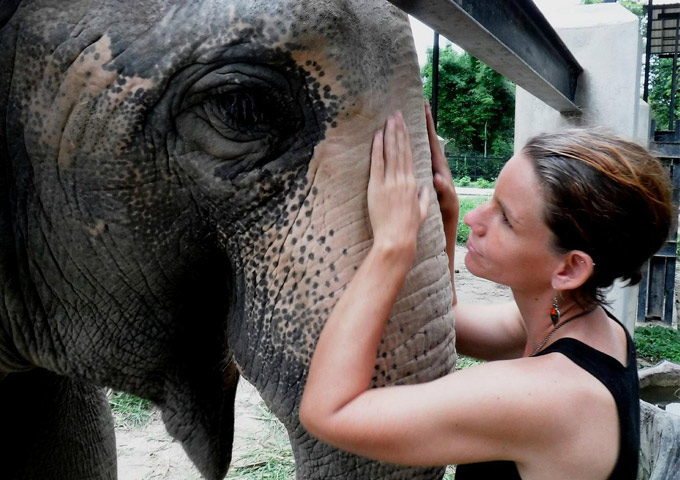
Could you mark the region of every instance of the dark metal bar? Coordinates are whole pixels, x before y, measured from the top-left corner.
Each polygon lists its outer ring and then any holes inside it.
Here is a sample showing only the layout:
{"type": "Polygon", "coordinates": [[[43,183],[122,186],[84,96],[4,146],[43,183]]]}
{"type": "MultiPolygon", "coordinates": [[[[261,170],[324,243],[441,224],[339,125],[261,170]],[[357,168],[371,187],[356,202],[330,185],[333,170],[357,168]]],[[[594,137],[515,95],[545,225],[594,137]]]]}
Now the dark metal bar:
{"type": "Polygon", "coordinates": [[[674,290],[674,283],[676,266],[676,262],[669,259],[667,259],[666,264],[664,294],[664,307],[663,322],[670,326],[672,324],[673,316],[674,290]]]}
{"type": "MultiPolygon", "coordinates": [[[[680,201],[680,159],[675,158],[670,161],[670,167],[673,190],[672,189],[673,214],[668,239],[666,244],[670,253],[666,258],[666,274],[665,289],[664,293],[665,301],[664,322],[670,326],[673,322],[673,311],[675,291],[676,254],[677,248],[678,216],[678,208],[680,201]]],[[[680,128],[680,121],[676,123],[676,136],[680,136],[679,132],[680,128]]]]}
{"type": "Polygon", "coordinates": [[[438,112],[439,68],[439,33],[435,31],[434,33],[433,46],[432,75],[432,88],[431,111],[435,127],[437,126],[438,112]]]}
{"type": "MultiPolygon", "coordinates": [[[[673,204],[673,213],[667,241],[657,253],[647,261],[641,270],[642,277],[638,298],[637,320],[641,322],[646,321],[662,321],[668,324],[672,324],[673,318],[674,292],[675,282],[678,217],[678,208],[680,201],[680,141],[652,142],[652,151],[658,152],[665,151],[659,156],[671,181],[673,188],[672,198],[673,204]]],[[[680,129],[680,125],[676,125],[676,134],[680,129]]]]}
{"type": "Polygon", "coordinates": [[[653,321],[662,321],[664,310],[663,306],[664,302],[665,280],[666,264],[665,258],[655,256],[650,259],[649,272],[649,284],[647,297],[648,301],[646,319],[653,321]]]}
{"type": "Polygon", "coordinates": [[[641,281],[639,285],[638,300],[637,311],[637,322],[644,322],[646,319],[648,300],[647,296],[648,292],[649,272],[649,261],[646,261],[643,265],[641,269],[641,273],[642,277],[641,281]]]}
{"type": "Polygon", "coordinates": [[[394,4],[421,21],[547,104],[563,113],[578,113],[579,109],[574,102],[578,78],[583,70],[549,23],[531,0],[389,0],[394,4]]]}
{"type": "Polygon", "coordinates": [[[650,73],[650,65],[652,45],[652,18],[653,0],[648,0],[647,12],[646,41],[645,68],[643,98],[645,102],[648,100],[649,87],[650,73]]]}

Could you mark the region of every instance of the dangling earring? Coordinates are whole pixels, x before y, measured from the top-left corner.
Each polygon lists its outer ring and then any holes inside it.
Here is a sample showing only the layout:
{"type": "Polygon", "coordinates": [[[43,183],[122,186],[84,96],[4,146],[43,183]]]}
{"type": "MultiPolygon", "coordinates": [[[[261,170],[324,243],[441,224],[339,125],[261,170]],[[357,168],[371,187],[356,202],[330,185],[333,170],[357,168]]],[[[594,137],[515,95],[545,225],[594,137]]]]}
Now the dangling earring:
{"type": "Polygon", "coordinates": [[[557,301],[557,294],[555,293],[553,297],[553,300],[552,305],[550,309],[550,317],[553,325],[557,325],[559,321],[560,317],[560,312],[559,307],[557,301]]]}

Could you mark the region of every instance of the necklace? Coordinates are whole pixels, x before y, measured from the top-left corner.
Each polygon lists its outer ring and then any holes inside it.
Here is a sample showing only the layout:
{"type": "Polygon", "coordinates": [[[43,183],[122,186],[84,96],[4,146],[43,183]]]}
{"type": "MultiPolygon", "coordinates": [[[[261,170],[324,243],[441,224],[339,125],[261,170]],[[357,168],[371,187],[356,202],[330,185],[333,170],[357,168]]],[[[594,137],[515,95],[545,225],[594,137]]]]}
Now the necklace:
{"type": "Polygon", "coordinates": [[[572,321],[576,319],[594,311],[596,307],[592,307],[594,308],[587,309],[573,316],[559,324],[555,326],[551,332],[534,348],[529,357],[535,356],[556,332],[562,327],[572,321]]]}

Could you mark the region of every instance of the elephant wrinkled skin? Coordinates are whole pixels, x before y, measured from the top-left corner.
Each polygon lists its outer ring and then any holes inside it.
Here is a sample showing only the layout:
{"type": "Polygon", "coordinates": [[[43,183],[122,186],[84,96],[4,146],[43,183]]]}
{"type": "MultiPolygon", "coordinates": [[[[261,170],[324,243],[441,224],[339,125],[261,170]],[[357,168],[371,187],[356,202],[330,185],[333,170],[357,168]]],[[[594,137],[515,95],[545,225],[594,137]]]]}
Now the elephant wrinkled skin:
{"type": "MultiPolygon", "coordinates": [[[[115,440],[109,410],[99,386],[109,386],[150,399],[160,406],[166,426],[207,479],[223,479],[232,455],[234,394],[240,375],[253,384],[289,432],[299,478],[414,479],[440,478],[442,468],[407,468],[374,462],[335,450],[311,438],[298,423],[297,410],[308,363],[322,325],[372,243],[365,199],[372,135],[395,109],[401,109],[409,125],[419,183],[430,184],[431,176],[418,67],[406,15],[386,2],[355,0],[143,0],[136,2],[105,0],[1,0],[0,5],[0,287],[0,417],[3,459],[0,476],[12,479],[115,479],[115,440]]],[[[431,380],[450,371],[455,360],[449,276],[440,214],[435,199],[420,234],[417,256],[392,313],[376,359],[374,386],[431,380]]]]}

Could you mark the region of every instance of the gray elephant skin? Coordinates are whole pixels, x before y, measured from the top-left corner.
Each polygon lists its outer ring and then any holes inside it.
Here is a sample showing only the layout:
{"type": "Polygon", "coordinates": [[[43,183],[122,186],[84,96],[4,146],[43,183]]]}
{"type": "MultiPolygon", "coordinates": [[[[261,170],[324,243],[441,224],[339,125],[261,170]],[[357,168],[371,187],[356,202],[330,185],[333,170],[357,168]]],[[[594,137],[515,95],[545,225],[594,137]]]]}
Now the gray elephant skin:
{"type": "MultiPolygon", "coordinates": [[[[409,468],[374,462],[335,450],[309,437],[296,418],[307,366],[322,325],[372,243],[365,198],[372,136],[391,112],[401,108],[409,126],[419,183],[430,184],[431,174],[418,67],[407,17],[388,2],[355,0],[138,0],[1,0],[0,5],[0,247],[0,477],[4,479],[116,479],[115,437],[103,385],[150,399],[161,408],[165,425],[207,479],[223,479],[231,461],[235,391],[240,376],[252,383],[289,432],[299,478],[429,479],[442,477],[443,468],[409,468]]],[[[374,386],[428,381],[451,371],[455,359],[450,287],[442,226],[435,197],[420,235],[418,253],[392,312],[376,360],[374,386]]]]}

